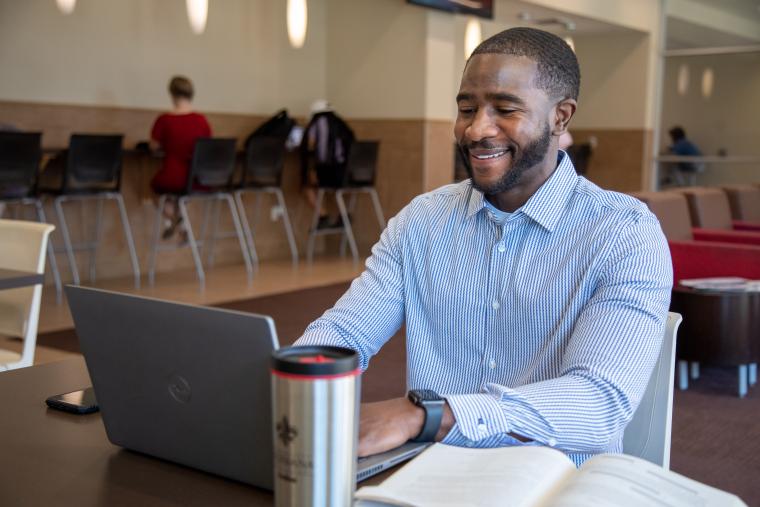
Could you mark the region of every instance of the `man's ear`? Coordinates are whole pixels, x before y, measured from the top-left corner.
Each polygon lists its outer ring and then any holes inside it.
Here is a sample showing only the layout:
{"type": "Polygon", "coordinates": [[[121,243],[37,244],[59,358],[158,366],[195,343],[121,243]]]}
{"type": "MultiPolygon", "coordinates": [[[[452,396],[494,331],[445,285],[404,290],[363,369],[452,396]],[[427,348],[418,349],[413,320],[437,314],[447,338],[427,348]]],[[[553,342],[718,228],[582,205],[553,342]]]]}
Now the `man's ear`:
{"type": "Polygon", "coordinates": [[[576,111],[577,105],[577,100],[570,98],[566,98],[557,103],[554,109],[555,113],[552,134],[555,136],[560,136],[566,132],[571,119],[576,111]]]}

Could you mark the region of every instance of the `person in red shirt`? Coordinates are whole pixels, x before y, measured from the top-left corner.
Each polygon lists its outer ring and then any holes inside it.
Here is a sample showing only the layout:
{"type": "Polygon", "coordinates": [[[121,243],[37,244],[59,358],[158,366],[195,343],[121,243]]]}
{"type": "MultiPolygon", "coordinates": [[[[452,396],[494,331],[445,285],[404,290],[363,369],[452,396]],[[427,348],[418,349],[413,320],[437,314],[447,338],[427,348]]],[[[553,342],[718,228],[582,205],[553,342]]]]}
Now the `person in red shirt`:
{"type": "MultiPolygon", "coordinates": [[[[211,136],[211,129],[206,117],[193,111],[192,102],[194,91],[193,84],[187,77],[175,76],[170,80],[169,89],[173,104],[172,111],[159,115],[152,128],[150,146],[152,150],[160,149],[164,152],[163,165],[151,181],[151,188],[158,194],[183,192],[186,188],[189,169],[195,143],[198,138],[211,136]]],[[[176,203],[164,210],[168,224],[164,234],[165,239],[171,236],[181,220],[176,203]]]]}

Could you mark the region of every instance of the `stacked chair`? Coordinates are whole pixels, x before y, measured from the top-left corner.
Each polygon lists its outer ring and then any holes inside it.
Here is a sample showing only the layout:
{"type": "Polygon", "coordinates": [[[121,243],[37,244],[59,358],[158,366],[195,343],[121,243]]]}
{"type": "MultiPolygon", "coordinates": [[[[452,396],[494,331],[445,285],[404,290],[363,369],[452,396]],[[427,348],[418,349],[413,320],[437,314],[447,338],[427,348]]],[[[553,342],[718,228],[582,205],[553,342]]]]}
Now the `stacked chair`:
{"type": "MultiPolygon", "coordinates": [[[[193,201],[202,201],[214,207],[214,222],[218,225],[219,204],[226,203],[230,213],[234,227],[234,236],[238,239],[249,279],[253,277],[253,267],[242,226],[232,194],[233,180],[236,164],[236,138],[201,138],[196,141],[189,171],[187,186],[183,191],[176,194],[164,194],[160,195],[154,226],[151,250],[149,260],[149,283],[154,284],[156,258],[158,251],[168,249],[159,245],[161,226],[163,219],[163,211],[169,198],[175,197],[188,235],[188,246],[191,250],[201,288],[205,288],[205,273],[199,249],[207,242],[206,236],[210,206],[206,205],[200,236],[200,240],[196,240],[188,210],[188,204],[193,201]]],[[[216,225],[208,246],[209,254],[209,264],[213,263],[213,239],[224,235],[216,233],[216,225]]]]}
{"type": "MultiPolygon", "coordinates": [[[[678,348],[679,366],[679,382],[681,389],[687,388],[689,372],[693,379],[699,377],[699,363],[706,363],[737,367],[740,398],[746,394],[747,386],[756,383],[756,366],[760,356],[760,341],[751,323],[760,322],[760,308],[755,308],[758,298],[751,298],[743,293],[727,294],[717,300],[715,294],[690,295],[685,297],[680,288],[675,289],[670,310],[681,313],[684,317],[678,348]]],[[[760,245],[700,240],[692,225],[687,198],[682,193],[674,192],[643,192],[632,194],[646,203],[659,220],[669,244],[674,270],[674,282],[676,286],[683,279],[721,277],[742,277],[750,279],[760,279],[760,245]]]]}

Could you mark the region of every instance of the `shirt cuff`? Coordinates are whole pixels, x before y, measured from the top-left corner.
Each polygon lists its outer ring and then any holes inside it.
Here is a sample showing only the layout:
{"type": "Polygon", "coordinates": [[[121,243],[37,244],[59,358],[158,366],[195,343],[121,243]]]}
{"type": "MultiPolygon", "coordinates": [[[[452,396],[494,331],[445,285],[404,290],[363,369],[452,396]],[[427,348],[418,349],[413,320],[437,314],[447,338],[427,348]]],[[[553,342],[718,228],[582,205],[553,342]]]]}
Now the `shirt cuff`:
{"type": "MultiPolygon", "coordinates": [[[[451,431],[444,441],[448,440],[450,435],[453,441],[459,432],[465,439],[475,442],[497,436],[506,437],[510,432],[510,425],[499,402],[489,394],[476,394],[448,395],[444,396],[452,411],[456,422],[455,427],[456,431],[451,431]]],[[[520,443],[515,438],[511,440],[520,443]]]]}

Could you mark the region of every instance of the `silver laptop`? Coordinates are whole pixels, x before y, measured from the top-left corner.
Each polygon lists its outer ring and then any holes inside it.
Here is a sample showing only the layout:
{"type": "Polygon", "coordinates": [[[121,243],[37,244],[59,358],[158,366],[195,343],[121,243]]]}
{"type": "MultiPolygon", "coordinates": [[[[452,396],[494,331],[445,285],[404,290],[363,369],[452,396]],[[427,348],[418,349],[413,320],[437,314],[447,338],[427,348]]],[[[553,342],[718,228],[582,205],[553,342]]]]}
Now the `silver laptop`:
{"type": "MultiPolygon", "coordinates": [[[[274,323],[271,317],[223,309],[183,304],[77,286],[66,286],[66,293],[79,340],[100,408],[108,439],[116,445],[266,489],[273,488],[270,380],[270,355],[279,346],[274,323]]],[[[410,443],[388,452],[360,459],[357,468],[357,480],[364,480],[420,453],[426,445],[410,443]]]]}

